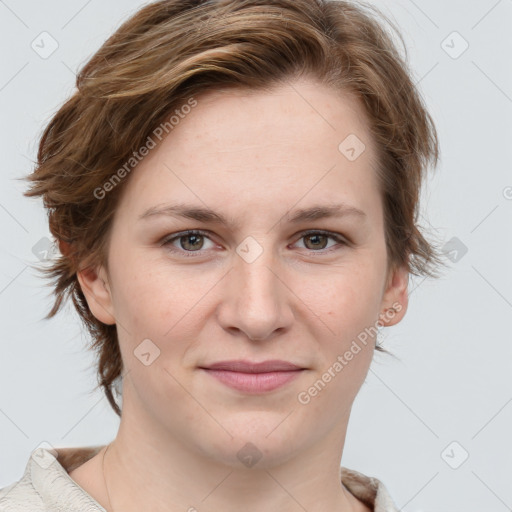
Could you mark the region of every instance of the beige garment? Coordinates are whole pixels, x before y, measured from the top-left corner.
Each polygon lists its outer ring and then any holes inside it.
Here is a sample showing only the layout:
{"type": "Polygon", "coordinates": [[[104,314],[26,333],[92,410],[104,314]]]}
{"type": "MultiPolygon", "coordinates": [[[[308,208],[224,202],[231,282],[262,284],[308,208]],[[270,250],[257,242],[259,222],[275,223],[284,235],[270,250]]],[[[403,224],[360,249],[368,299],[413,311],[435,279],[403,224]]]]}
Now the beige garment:
{"type": "MultiPolygon", "coordinates": [[[[56,458],[50,449],[41,447],[32,451],[24,473],[21,479],[0,490],[0,512],[105,512],[104,508],[98,503],[67,474],[94,456],[102,449],[104,445],[95,446],[56,448],[56,458]]],[[[359,472],[341,467],[341,481],[350,492],[375,512],[398,512],[384,485],[378,479],[366,476],[359,472]]]]}

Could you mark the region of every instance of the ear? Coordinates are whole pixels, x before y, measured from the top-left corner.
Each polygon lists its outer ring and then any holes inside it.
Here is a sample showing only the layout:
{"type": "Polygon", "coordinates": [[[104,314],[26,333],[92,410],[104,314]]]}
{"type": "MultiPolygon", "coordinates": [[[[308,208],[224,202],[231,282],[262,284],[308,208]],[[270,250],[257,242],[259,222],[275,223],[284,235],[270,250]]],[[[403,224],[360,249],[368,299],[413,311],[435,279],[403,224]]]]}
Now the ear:
{"type": "Polygon", "coordinates": [[[390,326],[399,323],[405,315],[408,305],[408,289],[409,273],[405,265],[392,269],[388,277],[381,304],[381,312],[379,316],[379,323],[383,326],[390,326]]]}
{"type": "Polygon", "coordinates": [[[89,267],[77,272],[77,277],[82,290],[86,298],[90,310],[95,317],[103,323],[111,325],[116,323],[113,309],[113,305],[110,287],[108,281],[108,277],[103,267],[101,266],[97,268],[89,267]]]}

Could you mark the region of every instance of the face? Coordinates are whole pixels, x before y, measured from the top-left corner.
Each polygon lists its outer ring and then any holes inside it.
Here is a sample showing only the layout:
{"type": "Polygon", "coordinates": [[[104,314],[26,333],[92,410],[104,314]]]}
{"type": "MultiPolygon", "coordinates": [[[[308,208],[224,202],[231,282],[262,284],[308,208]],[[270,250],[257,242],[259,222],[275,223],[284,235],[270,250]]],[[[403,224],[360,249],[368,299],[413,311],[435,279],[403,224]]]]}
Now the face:
{"type": "Polygon", "coordinates": [[[328,441],[336,442],[346,426],[352,403],[366,376],[374,351],[376,322],[386,309],[398,305],[396,313],[381,318],[386,326],[400,321],[407,307],[407,273],[401,268],[388,276],[382,202],[375,173],[375,151],[359,103],[307,79],[266,92],[218,91],[197,97],[197,104],[131,172],[113,221],[107,269],[101,267],[78,274],[92,313],[104,323],[116,323],[124,366],[123,421],[142,422],[199,454],[239,466],[238,452],[249,441],[262,456],[260,465],[268,467],[328,441]],[[278,359],[296,365],[301,370],[265,372],[258,375],[205,369],[220,361],[259,362],[278,359]]]}

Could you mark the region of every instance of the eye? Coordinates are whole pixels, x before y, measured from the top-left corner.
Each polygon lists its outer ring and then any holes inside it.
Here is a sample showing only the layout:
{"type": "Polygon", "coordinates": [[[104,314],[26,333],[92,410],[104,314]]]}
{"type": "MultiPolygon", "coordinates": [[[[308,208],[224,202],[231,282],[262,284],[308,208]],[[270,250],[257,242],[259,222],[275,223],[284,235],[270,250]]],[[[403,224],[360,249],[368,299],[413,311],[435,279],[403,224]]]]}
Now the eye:
{"type": "Polygon", "coordinates": [[[208,237],[206,233],[200,230],[191,230],[179,233],[178,233],[161,241],[161,245],[166,247],[173,252],[190,253],[200,253],[204,246],[204,240],[206,239],[213,243],[208,237]],[[175,246],[175,242],[178,242],[179,248],[175,246]]]}
{"type": "Polygon", "coordinates": [[[329,232],[321,231],[310,231],[301,234],[300,240],[304,239],[306,241],[304,245],[306,249],[310,249],[314,252],[319,252],[324,251],[329,252],[334,249],[332,245],[326,248],[326,244],[329,238],[342,245],[348,245],[348,242],[344,238],[337,234],[329,232]]]}
{"type": "MultiPolygon", "coordinates": [[[[166,238],[161,242],[161,246],[168,248],[172,252],[179,253],[188,257],[194,257],[202,254],[201,249],[205,249],[204,244],[205,239],[214,244],[212,240],[209,238],[208,233],[201,230],[188,230],[183,232],[174,234],[166,238]]],[[[305,249],[309,249],[309,252],[329,252],[336,249],[335,245],[350,245],[342,236],[335,233],[313,230],[301,234],[300,240],[306,240],[305,249]],[[337,243],[326,248],[326,243],[329,239],[333,240],[337,243]]]]}

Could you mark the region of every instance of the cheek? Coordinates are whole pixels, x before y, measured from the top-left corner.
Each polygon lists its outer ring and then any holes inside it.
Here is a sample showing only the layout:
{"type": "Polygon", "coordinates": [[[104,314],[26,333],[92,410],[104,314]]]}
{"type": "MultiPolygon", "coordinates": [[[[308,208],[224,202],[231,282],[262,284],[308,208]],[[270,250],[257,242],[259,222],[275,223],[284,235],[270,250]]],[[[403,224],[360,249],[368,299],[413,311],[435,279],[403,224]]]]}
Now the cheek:
{"type": "Polygon", "coordinates": [[[192,272],[180,272],[161,261],[151,263],[125,260],[122,273],[116,275],[115,311],[121,325],[118,330],[124,360],[130,367],[130,361],[137,362],[134,358],[134,351],[138,354],[138,347],[148,338],[157,348],[145,341],[149,348],[159,354],[157,362],[173,371],[181,371],[175,367],[175,362],[182,360],[185,354],[197,341],[199,337],[195,335],[211,312],[204,309],[208,304],[206,297],[221,276],[215,274],[192,272]]]}
{"type": "Polygon", "coordinates": [[[382,278],[378,266],[369,264],[359,266],[351,265],[341,268],[332,268],[320,274],[302,277],[296,281],[302,284],[296,288],[297,294],[310,310],[310,315],[315,315],[323,322],[326,332],[338,340],[345,341],[358,334],[364,328],[374,324],[378,317],[381,298],[380,294],[382,278]]]}
{"type": "Polygon", "coordinates": [[[340,275],[323,283],[321,287],[310,287],[308,301],[313,304],[312,313],[322,320],[315,336],[318,347],[318,370],[306,387],[301,390],[303,394],[299,398],[300,403],[308,403],[307,413],[319,417],[335,403],[341,413],[350,407],[367,375],[374,353],[375,340],[377,331],[375,322],[378,318],[379,298],[374,278],[368,272],[364,276],[353,273],[340,275]]]}
{"type": "Polygon", "coordinates": [[[166,323],[170,326],[193,304],[194,299],[201,295],[201,289],[206,286],[204,279],[192,279],[187,279],[186,273],[177,271],[160,259],[152,259],[141,252],[139,257],[124,258],[120,260],[117,268],[122,269],[113,277],[116,283],[115,304],[116,311],[120,312],[127,322],[142,326],[150,325],[164,327],[166,323]]]}

